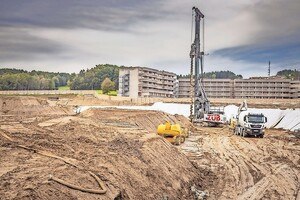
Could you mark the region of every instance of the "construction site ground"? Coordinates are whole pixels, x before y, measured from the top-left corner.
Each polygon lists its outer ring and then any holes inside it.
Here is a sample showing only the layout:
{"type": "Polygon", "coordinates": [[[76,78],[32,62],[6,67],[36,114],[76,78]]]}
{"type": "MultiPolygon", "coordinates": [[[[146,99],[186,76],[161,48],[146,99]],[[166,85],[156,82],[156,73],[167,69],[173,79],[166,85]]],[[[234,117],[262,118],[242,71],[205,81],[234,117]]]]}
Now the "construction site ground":
{"type": "MultiPolygon", "coordinates": [[[[89,104],[99,100],[72,96],[56,101],[43,97],[17,96],[0,96],[0,199],[163,199],[295,199],[300,200],[300,144],[299,135],[281,130],[267,130],[264,138],[244,138],[236,135],[226,126],[216,128],[199,126],[193,127],[187,118],[177,115],[173,116],[162,112],[154,111],[125,110],[111,109],[92,109],[76,115],[73,110],[75,105],[81,105],[80,101],[89,104]],[[174,146],[156,134],[157,125],[166,121],[179,123],[186,128],[190,128],[192,133],[182,145],[174,146]],[[68,187],[54,180],[55,177],[83,189],[102,191],[107,190],[102,194],[95,194],[68,187]]],[[[104,102],[109,106],[109,100],[104,102]]]]}

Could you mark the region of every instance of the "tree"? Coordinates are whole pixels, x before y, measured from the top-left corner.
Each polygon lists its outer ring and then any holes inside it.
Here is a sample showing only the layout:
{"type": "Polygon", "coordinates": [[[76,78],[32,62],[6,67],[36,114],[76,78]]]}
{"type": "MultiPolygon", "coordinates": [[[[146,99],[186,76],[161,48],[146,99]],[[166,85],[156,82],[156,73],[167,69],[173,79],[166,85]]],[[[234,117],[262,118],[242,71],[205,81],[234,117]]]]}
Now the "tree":
{"type": "Polygon", "coordinates": [[[300,71],[295,69],[296,70],[289,69],[285,69],[277,72],[277,76],[282,76],[289,79],[296,80],[300,80],[300,71]]]}
{"type": "Polygon", "coordinates": [[[103,94],[106,94],[110,91],[114,90],[115,86],[115,83],[108,78],[106,77],[103,82],[102,81],[101,87],[103,94]]]}
{"type": "Polygon", "coordinates": [[[107,77],[116,84],[114,89],[117,89],[118,85],[119,75],[119,67],[116,65],[105,64],[101,64],[89,69],[83,70],[81,70],[79,74],[71,74],[70,77],[71,81],[69,82],[70,84],[71,89],[90,90],[101,89],[101,84],[104,80],[107,77]]]}

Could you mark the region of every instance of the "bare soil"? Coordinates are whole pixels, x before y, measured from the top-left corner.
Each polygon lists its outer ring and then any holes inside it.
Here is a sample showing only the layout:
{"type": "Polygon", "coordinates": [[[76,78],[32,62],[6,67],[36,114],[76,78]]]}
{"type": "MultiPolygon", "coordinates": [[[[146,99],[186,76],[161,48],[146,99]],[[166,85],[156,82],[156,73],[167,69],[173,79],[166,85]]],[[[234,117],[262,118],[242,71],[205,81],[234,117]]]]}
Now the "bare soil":
{"type": "Polygon", "coordinates": [[[165,199],[192,199],[193,195],[189,189],[194,185],[201,189],[201,174],[193,165],[184,154],[180,152],[177,148],[155,134],[157,124],[167,120],[188,125],[188,120],[181,116],[171,116],[160,112],[150,111],[91,110],[77,116],[63,111],[72,109],[40,104],[32,98],[17,97],[1,99],[6,102],[5,109],[1,109],[0,132],[0,199],[165,199]],[[89,171],[97,175],[105,185],[107,192],[103,195],[87,193],[72,189],[48,179],[50,175],[84,188],[93,189],[99,189],[96,181],[89,175],[89,171]],[[61,160],[43,155],[38,152],[45,152],[50,155],[62,158],[76,164],[77,168],[61,160]],[[31,112],[22,112],[27,109],[27,103],[29,105],[31,112]],[[20,106],[20,111],[12,105],[20,106]]]}
{"type": "Polygon", "coordinates": [[[157,125],[166,121],[176,122],[187,128],[192,126],[184,116],[173,116],[165,113],[153,111],[123,110],[110,109],[98,110],[89,110],[74,116],[73,107],[67,104],[58,104],[45,98],[27,97],[0,97],[0,199],[195,199],[201,193],[209,199],[300,199],[300,140],[292,134],[281,130],[267,130],[265,138],[244,138],[234,135],[227,127],[219,128],[197,127],[192,129],[193,133],[181,146],[174,146],[155,134],[157,125]],[[100,189],[94,178],[90,176],[89,172],[95,174],[102,182],[107,190],[106,194],[93,194],[72,189],[50,179],[50,175],[83,188],[92,189],[100,189]]]}
{"type": "Polygon", "coordinates": [[[202,182],[202,186],[208,189],[210,194],[210,199],[300,199],[300,140],[291,133],[285,132],[281,130],[267,130],[264,138],[245,138],[234,135],[230,129],[226,127],[213,129],[205,127],[201,127],[183,144],[179,148],[184,152],[200,171],[207,173],[206,179],[202,182]]]}
{"type": "MultiPolygon", "coordinates": [[[[95,95],[97,96],[91,95],[39,95],[38,98],[40,99],[47,100],[50,98],[57,97],[60,99],[57,101],[53,101],[49,102],[54,104],[63,106],[70,105],[68,106],[85,105],[89,106],[96,105],[108,106],[111,105],[119,106],[126,105],[151,105],[156,102],[175,103],[179,103],[190,104],[191,100],[190,98],[140,98],[136,99],[127,97],[112,96],[102,95],[95,95]]],[[[300,108],[300,98],[296,99],[247,99],[248,106],[254,108],[270,108],[287,109],[291,109],[300,108]]],[[[246,99],[239,99],[217,98],[210,99],[212,106],[221,106],[234,105],[238,106],[246,99]]]]}

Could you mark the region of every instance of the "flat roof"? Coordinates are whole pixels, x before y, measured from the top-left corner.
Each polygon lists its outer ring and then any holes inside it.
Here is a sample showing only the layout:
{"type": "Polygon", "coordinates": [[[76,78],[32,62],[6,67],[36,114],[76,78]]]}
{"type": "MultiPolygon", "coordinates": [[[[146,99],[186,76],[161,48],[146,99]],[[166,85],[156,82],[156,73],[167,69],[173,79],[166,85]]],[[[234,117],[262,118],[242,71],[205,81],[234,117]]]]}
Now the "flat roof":
{"type": "Polygon", "coordinates": [[[176,76],[176,74],[175,73],[163,70],[153,69],[155,68],[144,67],[140,67],[136,66],[138,67],[132,67],[134,66],[128,67],[123,66],[119,68],[122,69],[137,69],[146,70],[158,72],[164,72],[169,74],[172,75],[176,76]]]}

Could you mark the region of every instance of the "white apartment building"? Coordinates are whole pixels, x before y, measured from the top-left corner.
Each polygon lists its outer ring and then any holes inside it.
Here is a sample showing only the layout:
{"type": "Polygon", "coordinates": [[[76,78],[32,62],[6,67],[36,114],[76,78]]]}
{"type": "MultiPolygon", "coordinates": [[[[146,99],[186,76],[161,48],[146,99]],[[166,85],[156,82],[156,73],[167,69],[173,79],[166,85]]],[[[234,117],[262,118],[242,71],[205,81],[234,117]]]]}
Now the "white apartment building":
{"type": "Polygon", "coordinates": [[[126,96],[134,98],[141,97],[174,97],[176,92],[176,74],[171,72],[163,71],[158,70],[144,67],[122,67],[119,71],[119,89],[118,96],[126,96]]]}
{"type": "MultiPolygon", "coordinates": [[[[287,99],[296,98],[300,98],[300,81],[295,81],[288,79],[277,77],[254,77],[256,78],[244,79],[236,79],[232,80],[228,79],[204,79],[203,82],[206,93],[209,98],[276,98],[287,99]]],[[[190,97],[190,78],[179,78],[179,89],[178,96],[183,98],[190,97]]]]}

